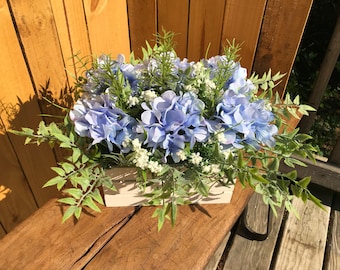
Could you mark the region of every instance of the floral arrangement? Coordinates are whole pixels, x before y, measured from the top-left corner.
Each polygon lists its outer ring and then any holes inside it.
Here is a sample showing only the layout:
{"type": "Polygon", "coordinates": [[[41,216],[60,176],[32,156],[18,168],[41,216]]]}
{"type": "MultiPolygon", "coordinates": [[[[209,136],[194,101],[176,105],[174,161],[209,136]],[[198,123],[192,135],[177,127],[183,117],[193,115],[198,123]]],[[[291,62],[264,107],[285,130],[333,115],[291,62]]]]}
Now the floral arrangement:
{"type": "MultiPolygon", "coordinates": [[[[306,142],[310,137],[304,134],[299,134],[297,129],[290,132],[286,129],[287,123],[284,119],[307,113],[311,108],[305,105],[299,105],[298,97],[292,101],[288,94],[283,102],[272,90],[283,76],[279,73],[272,76],[270,71],[261,77],[254,75],[247,79],[247,71],[237,62],[239,47],[234,42],[225,47],[224,54],[194,62],[178,58],[174,49],[173,33],[165,32],[161,35],[156,35],[157,41],[153,48],[148,44],[143,50],[143,59],[134,59],[133,53],[128,64],[122,54],[115,60],[106,54],[91,60],[91,68],[86,68],[75,84],[80,97],[67,113],[62,124],[41,122],[37,131],[27,128],[13,132],[27,137],[25,142],[38,144],[45,142],[70,150],[70,156],[53,169],[57,176],[48,181],[45,186],[55,185],[65,196],[58,201],[69,206],[63,217],[64,221],[73,215],[78,219],[85,205],[99,212],[97,203],[104,204],[99,190],[102,186],[115,190],[113,183],[105,174],[105,170],[117,166],[131,166],[137,168],[137,181],[142,192],[147,187],[152,191],[144,193],[149,205],[162,205],[155,208],[154,217],[158,217],[159,230],[167,217],[175,224],[178,205],[191,204],[189,198],[194,194],[208,196],[211,185],[218,182],[226,186],[234,184],[236,178],[245,186],[249,186],[262,195],[264,200],[275,211],[275,207],[284,203],[288,210],[292,210],[291,200],[295,195],[305,201],[310,199],[320,206],[319,200],[312,195],[307,188],[310,178],[298,179],[294,165],[305,165],[292,154],[313,159],[314,148],[306,142]],[[279,169],[281,161],[293,168],[291,172],[283,174],[279,169]]],[[[78,58],[84,68],[88,62],[78,58]]]]}

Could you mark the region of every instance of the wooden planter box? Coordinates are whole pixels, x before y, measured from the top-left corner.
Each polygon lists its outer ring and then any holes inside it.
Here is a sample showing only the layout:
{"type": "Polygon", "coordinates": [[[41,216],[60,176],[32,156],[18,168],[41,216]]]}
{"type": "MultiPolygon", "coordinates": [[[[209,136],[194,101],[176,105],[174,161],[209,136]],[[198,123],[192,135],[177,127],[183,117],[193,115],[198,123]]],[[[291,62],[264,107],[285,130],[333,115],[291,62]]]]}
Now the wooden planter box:
{"type": "MultiPolygon", "coordinates": [[[[111,177],[117,190],[116,192],[108,189],[104,188],[104,200],[107,207],[136,206],[147,202],[147,200],[139,189],[135,180],[136,176],[136,169],[129,167],[117,167],[107,171],[107,175],[111,177]]],[[[234,189],[234,185],[227,187],[217,183],[211,187],[209,197],[193,196],[189,199],[194,203],[205,204],[212,204],[229,203],[231,199],[234,189]]],[[[147,194],[150,190],[146,189],[147,194]]]]}

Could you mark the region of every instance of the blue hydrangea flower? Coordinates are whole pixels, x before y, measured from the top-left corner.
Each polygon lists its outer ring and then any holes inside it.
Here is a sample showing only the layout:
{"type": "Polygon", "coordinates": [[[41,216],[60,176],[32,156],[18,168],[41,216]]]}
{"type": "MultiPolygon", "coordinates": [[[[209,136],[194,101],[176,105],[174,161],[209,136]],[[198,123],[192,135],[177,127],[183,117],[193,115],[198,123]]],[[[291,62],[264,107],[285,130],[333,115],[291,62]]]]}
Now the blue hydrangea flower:
{"type": "Polygon", "coordinates": [[[259,148],[262,143],[271,147],[275,145],[275,141],[273,136],[277,134],[277,127],[271,123],[274,119],[273,113],[265,108],[265,104],[263,100],[258,100],[254,102],[250,102],[250,97],[241,94],[237,94],[232,90],[226,90],[221,101],[216,108],[217,114],[216,118],[218,123],[218,127],[224,131],[224,139],[219,142],[226,148],[233,146],[238,148],[242,147],[242,143],[247,143],[256,147],[259,148]]]}
{"type": "Polygon", "coordinates": [[[247,95],[250,95],[254,91],[255,87],[251,81],[247,77],[247,69],[242,67],[239,62],[228,62],[227,58],[223,54],[223,56],[218,55],[203,61],[204,65],[210,70],[210,75],[212,79],[221,71],[221,66],[229,66],[231,73],[231,78],[226,78],[227,80],[223,88],[226,90],[228,89],[232,90],[236,93],[247,95]]]}
{"type": "Polygon", "coordinates": [[[192,148],[196,142],[203,142],[207,140],[209,135],[202,113],[205,104],[193,94],[188,92],[182,95],[177,96],[174,91],[168,90],[159,97],[155,98],[150,104],[151,108],[144,102],[141,107],[145,110],[142,114],[141,117],[143,129],[148,134],[144,144],[154,149],[159,148],[166,150],[163,160],[166,163],[166,157],[170,155],[175,163],[179,162],[180,158],[177,156],[177,152],[184,149],[186,142],[189,142],[192,148]]]}
{"type": "Polygon", "coordinates": [[[74,124],[76,133],[83,137],[88,137],[93,139],[92,145],[105,141],[106,141],[110,152],[113,151],[113,145],[117,146],[121,151],[125,153],[130,151],[130,148],[126,147],[123,142],[129,139],[133,139],[136,137],[135,128],[137,124],[136,120],[125,113],[120,109],[115,107],[114,102],[110,99],[108,95],[103,95],[103,94],[94,99],[86,99],[78,100],[75,105],[74,108],[70,113],[70,117],[74,124]]]}

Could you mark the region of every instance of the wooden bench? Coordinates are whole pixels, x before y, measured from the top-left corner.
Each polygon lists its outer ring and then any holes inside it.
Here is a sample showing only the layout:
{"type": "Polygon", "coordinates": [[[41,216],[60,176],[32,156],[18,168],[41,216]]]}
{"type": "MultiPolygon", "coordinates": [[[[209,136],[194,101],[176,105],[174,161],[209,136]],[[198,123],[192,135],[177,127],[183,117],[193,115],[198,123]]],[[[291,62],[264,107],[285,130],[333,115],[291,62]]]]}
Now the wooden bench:
{"type": "Polygon", "coordinates": [[[227,205],[213,205],[180,207],[178,221],[174,229],[168,224],[158,233],[156,220],[150,218],[154,209],[150,207],[136,208],[132,207],[112,208],[102,208],[101,214],[88,212],[77,222],[70,220],[63,224],[61,222],[63,208],[52,199],[32,216],[17,227],[0,241],[1,269],[206,269],[231,270],[244,269],[316,269],[339,269],[340,261],[340,229],[340,194],[316,185],[312,187],[313,193],[323,200],[325,211],[309,202],[305,204],[298,200],[293,201],[301,219],[299,219],[279,208],[278,217],[269,219],[270,229],[268,236],[264,241],[253,240],[254,233],[245,237],[243,226],[239,223],[233,226],[250,198],[246,220],[249,226],[258,233],[265,233],[268,225],[268,207],[264,205],[261,198],[256,193],[251,197],[252,191],[237,184],[231,203],[227,205]]]}
{"type": "Polygon", "coordinates": [[[185,207],[180,207],[175,228],[171,228],[168,222],[159,233],[157,230],[157,220],[150,218],[155,208],[151,207],[136,208],[132,207],[112,208],[103,208],[100,214],[91,212],[84,214],[78,222],[70,220],[61,225],[63,207],[55,203],[55,200],[50,201],[2,239],[0,244],[1,264],[8,269],[146,269],[215,269],[226,244],[226,238],[246,205],[252,193],[251,189],[244,189],[237,182],[231,204],[199,205],[193,205],[185,207]]]}
{"type": "MultiPolygon", "coordinates": [[[[217,269],[223,270],[232,269],[232,270],[245,269],[272,269],[279,270],[296,269],[303,270],[340,269],[340,193],[325,188],[318,185],[313,185],[312,190],[323,202],[325,210],[320,209],[310,202],[305,204],[299,200],[295,200],[294,204],[300,216],[299,220],[292,214],[288,214],[282,208],[278,212],[278,217],[271,219],[270,224],[271,229],[267,238],[263,241],[257,241],[241,236],[242,232],[240,225],[235,227],[229,239],[217,269]]],[[[268,207],[264,205],[261,198],[255,193],[249,202],[248,208],[252,211],[248,211],[247,220],[249,226],[255,231],[259,233],[266,233],[268,217],[268,207]]]]}

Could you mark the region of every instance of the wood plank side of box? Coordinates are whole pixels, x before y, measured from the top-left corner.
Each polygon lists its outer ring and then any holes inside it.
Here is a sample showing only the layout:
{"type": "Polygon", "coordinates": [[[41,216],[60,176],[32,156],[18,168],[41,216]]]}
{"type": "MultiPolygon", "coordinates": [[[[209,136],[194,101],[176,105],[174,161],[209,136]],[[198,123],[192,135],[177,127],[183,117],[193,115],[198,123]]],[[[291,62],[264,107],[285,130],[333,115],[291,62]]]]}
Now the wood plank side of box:
{"type": "MultiPolygon", "coordinates": [[[[107,175],[111,177],[117,191],[113,191],[106,188],[104,188],[104,199],[106,207],[111,207],[134,206],[145,204],[147,202],[147,198],[143,196],[143,194],[138,187],[136,180],[136,168],[130,167],[117,167],[119,168],[114,168],[107,171],[107,175]]],[[[193,203],[206,204],[213,204],[230,203],[234,188],[235,185],[225,186],[217,182],[211,186],[209,196],[205,197],[197,195],[190,197],[190,199],[193,203]]],[[[149,193],[151,191],[150,188],[146,188],[145,193],[149,193]]]]}

